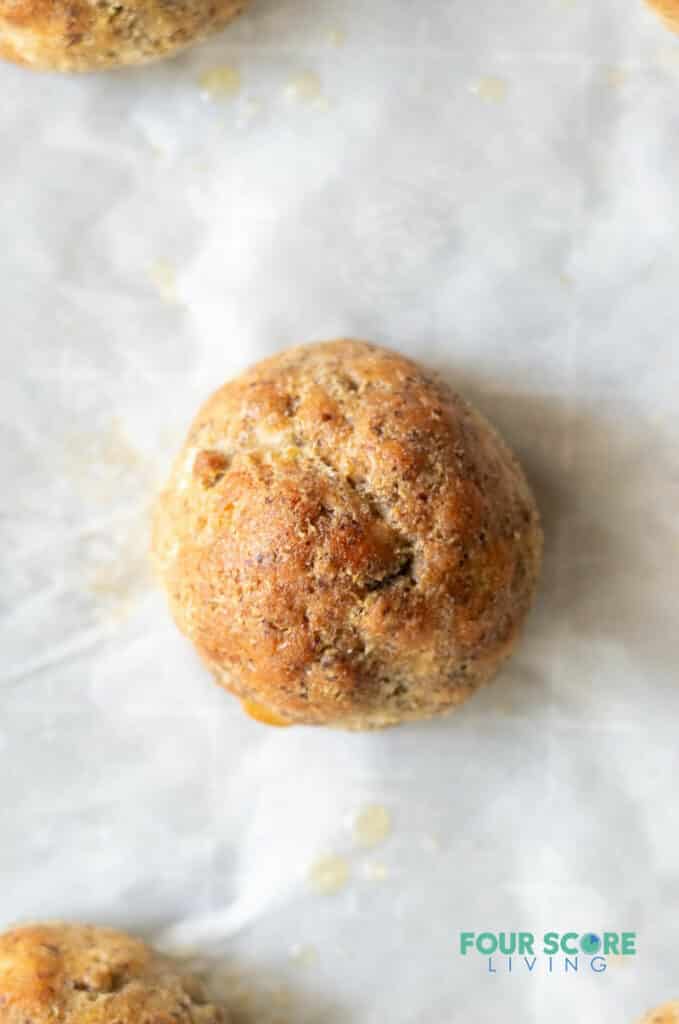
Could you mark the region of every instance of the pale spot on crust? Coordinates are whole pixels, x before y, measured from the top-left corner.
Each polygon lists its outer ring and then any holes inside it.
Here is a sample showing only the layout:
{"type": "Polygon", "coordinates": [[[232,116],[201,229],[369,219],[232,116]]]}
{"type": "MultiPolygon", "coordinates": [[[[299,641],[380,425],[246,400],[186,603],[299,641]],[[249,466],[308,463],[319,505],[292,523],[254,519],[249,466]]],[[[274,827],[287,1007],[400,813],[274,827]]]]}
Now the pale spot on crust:
{"type": "Polygon", "coordinates": [[[354,837],[357,844],[364,847],[374,847],[383,842],[388,836],[391,830],[391,820],[389,812],[383,805],[371,805],[365,807],[356,818],[354,825],[354,837]]]}
{"type": "Polygon", "coordinates": [[[1,30],[3,55],[12,60],[29,65],[40,63],[40,48],[38,35],[24,28],[15,28],[9,24],[2,23],[1,30]]]}
{"type": "Polygon", "coordinates": [[[309,872],[309,880],[312,887],[319,895],[331,895],[341,890],[347,884],[350,872],[348,863],[341,857],[334,855],[327,855],[318,859],[312,866],[309,872]]]}
{"type": "Polygon", "coordinates": [[[187,490],[192,481],[193,475],[193,468],[195,460],[200,450],[196,445],[188,448],[180,470],[178,476],[176,487],[178,492],[183,492],[187,490]]]}

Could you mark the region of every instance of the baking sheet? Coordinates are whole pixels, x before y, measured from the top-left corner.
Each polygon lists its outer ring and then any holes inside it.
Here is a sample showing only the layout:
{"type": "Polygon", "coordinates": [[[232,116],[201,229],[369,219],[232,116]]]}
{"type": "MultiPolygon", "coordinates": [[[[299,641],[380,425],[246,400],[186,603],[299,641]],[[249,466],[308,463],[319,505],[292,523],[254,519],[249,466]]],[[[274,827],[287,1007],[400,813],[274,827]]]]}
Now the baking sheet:
{"type": "Polygon", "coordinates": [[[123,73],[67,78],[0,67],[0,194],[2,573],[0,764],[2,921],[62,917],[121,925],[202,961],[210,956],[241,1020],[335,1024],[484,1024],[497,1020],[560,1024],[629,1021],[679,992],[676,964],[679,818],[676,801],[679,526],[678,404],[679,45],[636,0],[477,1],[255,0],[251,11],[222,36],[171,63],[123,73]],[[524,461],[543,510],[548,548],[541,592],[522,645],[500,679],[449,720],[366,736],[302,729],[276,732],[249,721],[206,676],[151,584],[145,560],[148,506],[197,404],[230,373],[288,344],[343,334],[385,342],[438,368],[498,424],[524,461]],[[484,959],[459,956],[459,931],[636,930],[638,956],[610,962],[607,972],[489,974],[484,959]],[[374,849],[356,845],[354,819],[372,804],[389,810],[391,833],[374,849]],[[328,855],[349,872],[334,895],[315,892],[309,872],[328,855]]]}

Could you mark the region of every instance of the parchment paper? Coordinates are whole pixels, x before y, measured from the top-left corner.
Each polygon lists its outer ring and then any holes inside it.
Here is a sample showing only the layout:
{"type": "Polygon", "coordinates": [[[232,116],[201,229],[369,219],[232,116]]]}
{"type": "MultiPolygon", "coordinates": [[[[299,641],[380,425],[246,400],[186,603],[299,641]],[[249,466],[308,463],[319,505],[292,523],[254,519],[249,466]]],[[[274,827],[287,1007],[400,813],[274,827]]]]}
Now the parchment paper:
{"type": "Polygon", "coordinates": [[[188,955],[214,958],[241,1020],[334,1024],[630,1023],[649,1008],[677,995],[679,621],[678,412],[679,45],[636,0],[344,0],[258,0],[233,29],[178,60],[151,69],[69,78],[0,67],[2,540],[0,655],[1,922],[61,917],[121,925],[188,955]],[[498,424],[524,461],[543,510],[548,548],[541,592],[521,647],[500,679],[448,720],[368,736],[304,729],[276,731],[249,721],[211,681],[173,625],[146,569],[147,508],[196,407],[226,376],[285,345],[343,334],[390,344],[440,370],[498,424]],[[485,958],[459,955],[459,931],[637,931],[638,956],[609,962],[608,971],[488,973],[485,958]],[[353,840],[354,817],[371,804],[388,809],[393,827],[383,844],[364,850],[353,840]],[[332,896],[314,892],[309,871],[330,854],[349,870],[349,881],[332,896]]]}

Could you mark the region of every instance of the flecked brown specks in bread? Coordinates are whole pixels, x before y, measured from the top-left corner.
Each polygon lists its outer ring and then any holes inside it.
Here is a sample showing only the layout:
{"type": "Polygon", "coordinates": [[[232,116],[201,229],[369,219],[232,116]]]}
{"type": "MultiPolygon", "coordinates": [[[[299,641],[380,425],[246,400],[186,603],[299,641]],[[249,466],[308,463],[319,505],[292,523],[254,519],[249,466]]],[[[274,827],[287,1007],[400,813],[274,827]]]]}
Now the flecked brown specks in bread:
{"type": "Polygon", "coordinates": [[[365,729],[431,716],[459,704],[492,675],[510,652],[530,604],[541,559],[542,536],[535,502],[516,459],[488,423],[447,386],[425,374],[418,365],[387,350],[356,341],[337,341],[294,348],[259,364],[218,390],[199,412],[156,509],[153,542],[156,563],[167,590],[173,615],[220,683],[247,702],[262,706],[288,721],[365,729]]]}
{"type": "Polygon", "coordinates": [[[143,63],[173,54],[188,45],[220,29],[243,10],[249,0],[145,0],[0,0],[0,57],[43,70],[86,71],[143,63]]]}
{"type": "Polygon", "coordinates": [[[647,0],[649,6],[659,14],[664,21],[668,28],[675,32],[679,33],[679,0],[647,0]]]}
{"type": "Polygon", "coordinates": [[[199,984],[193,977],[184,977],[170,959],[156,954],[140,941],[124,933],[105,928],[77,924],[49,923],[17,927],[0,935],[0,1024],[105,1024],[228,1024],[224,1012],[206,1001],[199,984]]]}

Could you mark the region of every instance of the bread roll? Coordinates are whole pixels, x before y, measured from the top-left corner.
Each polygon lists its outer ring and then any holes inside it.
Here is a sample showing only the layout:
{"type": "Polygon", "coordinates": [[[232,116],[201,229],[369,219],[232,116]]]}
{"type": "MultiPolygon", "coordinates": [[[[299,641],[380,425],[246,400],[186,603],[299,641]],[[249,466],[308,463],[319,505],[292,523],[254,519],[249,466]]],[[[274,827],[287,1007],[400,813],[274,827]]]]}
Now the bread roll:
{"type": "Polygon", "coordinates": [[[643,1017],[639,1024],[679,1024],[679,1001],[672,1001],[651,1011],[643,1017]]]}
{"type": "Polygon", "coordinates": [[[172,55],[184,47],[222,28],[244,8],[249,0],[106,0],[0,0],[0,57],[38,69],[66,71],[88,71],[142,63],[172,55]]]}
{"type": "Polygon", "coordinates": [[[219,683],[240,697],[255,716],[276,723],[305,723],[364,730],[431,716],[455,707],[492,676],[511,651],[530,605],[540,565],[542,536],[535,502],[517,460],[486,420],[446,386],[400,355],[362,342],[344,340],[295,348],[260,363],[218,390],[199,412],[156,509],[153,542],[155,560],[179,628],[189,637],[219,683]]]}
{"type": "Polygon", "coordinates": [[[205,1000],[199,983],[194,978],[182,976],[173,962],[149,949],[144,943],[124,933],[110,929],[79,924],[49,923],[17,927],[0,935],[0,1024],[105,1024],[148,1024],[153,1021],[177,1024],[228,1024],[223,1011],[205,1000]]]}

